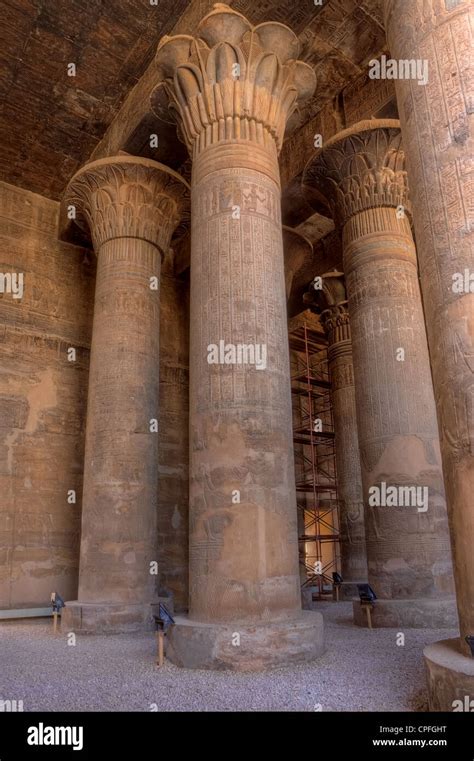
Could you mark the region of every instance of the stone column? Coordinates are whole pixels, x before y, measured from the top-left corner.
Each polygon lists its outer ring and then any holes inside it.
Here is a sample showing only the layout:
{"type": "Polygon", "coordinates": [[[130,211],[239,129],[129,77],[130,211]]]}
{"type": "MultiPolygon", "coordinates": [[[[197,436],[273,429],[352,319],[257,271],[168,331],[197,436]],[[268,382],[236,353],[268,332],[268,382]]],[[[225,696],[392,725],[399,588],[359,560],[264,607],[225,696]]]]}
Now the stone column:
{"type": "MultiPolygon", "coordinates": [[[[369,581],[379,598],[374,610],[374,626],[435,627],[455,624],[455,609],[452,591],[452,574],[437,424],[423,311],[418,281],[416,253],[410,225],[410,211],[404,156],[398,122],[391,119],[360,123],[332,138],[307,165],[303,179],[304,185],[326,195],[337,224],[342,232],[344,269],[348,294],[353,350],[358,428],[366,517],[367,552],[369,581]]],[[[364,620],[358,602],[354,607],[357,623],[364,620]]]]}
{"type": "MultiPolygon", "coordinates": [[[[387,38],[393,58],[419,61],[426,70],[426,85],[421,87],[415,79],[396,79],[395,84],[403,137],[406,148],[408,174],[411,186],[418,254],[441,442],[441,449],[450,522],[458,611],[461,633],[460,641],[451,645],[470,658],[471,651],[464,637],[474,634],[474,410],[473,392],[474,280],[472,190],[474,136],[473,119],[474,77],[472,67],[472,26],[474,22],[474,5],[471,0],[414,0],[409,3],[399,0],[385,0],[387,38]]],[[[471,696],[474,700],[474,667],[471,662],[471,696]]],[[[443,710],[452,710],[451,700],[447,699],[443,710]]],[[[461,666],[467,674],[468,663],[461,666]]],[[[433,695],[432,706],[438,705],[433,695]]]]}
{"type": "Polygon", "coordinates": [[[244,16],[219,3],[199,24],[197,39],[182,35],[161,40],[156,60],[192,158],[192,204],[190,392],[190,618],[179,618],[171,633],[168,654],[179,666],[250,669],[314,657],[322,651],[322,622],[319,614],[301,613],[297,543],[297,524],[292,440],[289,362],[278,160],[286,123],[296,106],[297,98],[312,94],[316,82],[311,68],[297,60],[298,40],[288,27],[272,22],[253,27],[244,16]]]}
{"type": "Polygon", "coordinates": [[[328,337],[328,365],[331,383],[331,396],[333,408],[339,510],[341,567],[343,580],[342,591],[344,597],[357,597],[357,583],[367,582],[367,564],[364,519],[364,506],[356,413],[356,406],[350,321],[343,273],[336,271],[322,274],[322,288],[318,290],[313,288],[305,295],[304,302],[320,315],[320,319],[328,337]]]}
{"type": "Polygon", "coordinates": [[[164,166],[149,160],[123,155],[93,162],[82,168],[69,183],[64,203],[76,210],[78,224],[89,228],[98,259],[88,393],[78,600],[67,604],[63,623],[67,629],[97,632],[122,630],[148,626],[151,619],[151,604],[156,601],[157,569],[151,564],[157,561],[157,513],[158,456],[159,318],[159,285],[161,261],[189,198],[188,186],[181,177],[164,166]]]}

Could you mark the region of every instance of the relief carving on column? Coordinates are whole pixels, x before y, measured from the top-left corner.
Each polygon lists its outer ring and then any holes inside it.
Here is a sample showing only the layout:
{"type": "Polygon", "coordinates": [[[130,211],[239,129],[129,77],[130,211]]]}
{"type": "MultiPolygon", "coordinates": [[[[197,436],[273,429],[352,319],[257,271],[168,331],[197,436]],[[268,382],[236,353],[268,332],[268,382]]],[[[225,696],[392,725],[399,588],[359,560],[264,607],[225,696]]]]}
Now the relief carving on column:
{"type": "MultiPolygon", "coordinates": [[[[405,23],[403,33],[409,32],[410,36],[407,41],[412,43],[421,36],[426,34],[436,26],[445,21],[448,16],[454,16],[456,12],[464,12],[472,0],[423,0],[422,3],[415,2],[405,3],[403,7],[403,14],[405,19],[405,23]]],[[[398,0],[385,0],[385,24],[386,26],[393,12],[398,0]]]]}
{"type": "Polygon", "coordinates": [[[167,167],[151,160],[125,155],[95,161],[81,168],[70,181],[63,203],[75,209],[75,222],[82,228],[90,230],[96,253],[106,241],[116,238],[139,238],[156,245],[164,253],[168,247],[171,236],[178,225],[188,213],[190,192],[186,181],[167,167]]]}
{"type": "Polygon", "coordinates": [[[305,169],[303,176],[303,191],[310,202],[316,198],[326,201],[336,222],[342,227],[352,217],[363,211],[390,207],[403,209],[410,216],[411,208],[408,196],[408,182],[400,126],[398,120],[370,120],[361,122],[331,138],[315,155],[305,169]]]}
{"type": "Polygon", "coordinates": [[[288,119],[297,111],[298,105],[313,94],[316,84],[315,71],[307,64],[298,60],[299,42],[294,32],[281,23],[267,22],[254,26],[242,15],[224,4],[219,3],[200,21],[197,38],[188,35],[164,36],[158,48],[156,62],[173,109],[178,117],[182,135],[190,153],[195,155],[210,145],[226,141],[253,141],[264,146],[275,144],[280,151],[288,119]]]}

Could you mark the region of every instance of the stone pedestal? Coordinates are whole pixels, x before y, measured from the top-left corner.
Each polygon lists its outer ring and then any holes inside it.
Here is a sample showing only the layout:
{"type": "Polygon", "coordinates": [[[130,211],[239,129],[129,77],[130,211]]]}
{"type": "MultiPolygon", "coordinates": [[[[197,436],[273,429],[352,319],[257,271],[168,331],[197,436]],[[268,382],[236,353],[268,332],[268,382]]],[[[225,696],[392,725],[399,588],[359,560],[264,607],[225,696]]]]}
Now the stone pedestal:
{"type": "Polygon", "coordinates": [[[176,625],[171,629],[167,644],[166,655],[176,665],[187,668],[244,671],[254,671],[306,662],[317,658],[324,653],[323,619],[320,614],[309,611],[302,611],[297,615],[292,616],[289,621],[281,620],[267,623],[249,624],[236,623],[228,624],[208,623],[194,620],[181,616],[175,618],[176,625]]]}
{"type": "Polygon", "coordinates": [[[474,659],[465,655],[461,650],[459,638],[440,641],[428,646],[424,650],[424,656],[428,685],[429,711],[456,712],[474,712],[474,659]]]}
{"type": "MultiPolygon", "coordinates": [[[[150,631],[154,630],[153,606],[150,602],[137,605],[123,603],[93,602],[72,601],[67,603],[61,614],[61,628],[63,633],[74,632],[85,634],[111,634],[132,632],[137,630],[150,631]]],[[[156,599],[154,589],[149,599],[156,599]]]]}
{"type": "MultiPolygon", "coordinates": [[[[171,629],[169,655],[179,666],[247,668],[250,653],[228,644],[227,633],[256,626],[254,664],[286,663],[298,649],[300,602],[286,303],[277,154],[282,142],[287,117],[293,112],[298,96],[305,97],[315,89],[312,69],[297,60],[298,40],[284,25],[268,23],[253,28],[243,16],[220,4],[199,23],[197,40],[184,36],[164,38],[157,52],[157,62],[180,120],[180,127],[193,158],[192,207],[190,378],[190,609],[188,622],[182,620],[171,629]],[[282,640],[278,651],[269,653],[275,630],[282,640]]],[[[321,642],[308,651],[303,627],[300,644],[302,656],[321,651],[321,642]]],[[[321,632],[321,622],[315,620],[316,631],[321,632]]]]}
{"type": "Polygon", "coordinates": [[[442,642],[432,652],[443,658],[443,665],[435,668],[427,657],[432,705],[450,705],[451,686],[458,682],[460,693],[466,690],[464,674],[471,673],[470,693],[472,698],[472,657],[464,636],[474,636],[474,417],[473,391],[474,281],[472,201],[472,159],[474,146],[473,113],[472,29],[474,8],[470,0],[438,2],[434,0],[385,0],[385,17],[388,43],[393,58],[421,60],[427,69],[427,84],[421,87],[414,79],[397,79],[395,83],[411,188],[421,281],[430,350],[451,534],[457,602],[461,634],[459,645],[466,659],[464,666],[458,657],[449,677],[451,659],[444,658],[446,649],[442,642]],[[431,674],[439,673],[439,696],[434,695],[437,688],[431,674]]]}
{"type": "Polygon", "coordinates": [[[78,601],[67,604],[62,618],[65,629],[98,632],[148,627],[151,619],[150,605],[156,601],[158,567],[156,526],[158,459],[159,286],[161,259],[169,244],[172,232],[178,223],[188,195],[186,183],[176,174],[156,162],[129,156],[120,156],[91,163],[78,172],[69,183],[65,203],[76,212],[76,222],[89,228],[98,259],[88,396],[78,601]]]}
{"type": "Polygon", "coordinates": [[[404,158],[398,121],[373,121],[357,124],[331,139],[307,166],[303,181],[305,186],[321,191],[327,196],[336,221],[342,231],[344,265],[351,323],[359,440],[366,515],[367,552],[369,581],[379,599],[380,616],[373,618],[376,625],[389,625],[382,608],[396,603],[398,625],[413,626],[414,611],[428,606],[430,612],[424,626],[455,625],[455,619],[446,621],[446,611],[453,601],[452,573],[437,424],[423,311],[418,283],[416,253],[410,225],[410,214],[404,158]]]}
{"type": "MultiPolygon", "coordinates": [[[[454,628],[456,621],[456,605],[454,597],[442,600],[418,597],[411,599],[378,599],[373,606],[371,615],[373,628],[381,627],[402,629],[407,628],[429,629],[438,628],[454,628]]],[[[353,601],[353,618],[356,625],[363,627],[367,627],[367,620],[366,611],[359,601],[357,591],[356,594],[357,600],[353,601]]],[[[375,584],[375,580],[372,580],[371,584],[375,584]]]]}
{"type": "Polygon", "coordinates": [[[340,590],[345,600],[357,595],[356,584],[367,580],[367,566],[363,495],[356,414],[356,407],[350,324],[343,273],[332,272],[322,275],[322,288],[317,290],[313,288],[305,295],[304,301],[320,314],[321,322],[328,336],[328,365],[331,384],[331,398],[333,406],[340,534],[341,573],[345,585],[340,590]]]}

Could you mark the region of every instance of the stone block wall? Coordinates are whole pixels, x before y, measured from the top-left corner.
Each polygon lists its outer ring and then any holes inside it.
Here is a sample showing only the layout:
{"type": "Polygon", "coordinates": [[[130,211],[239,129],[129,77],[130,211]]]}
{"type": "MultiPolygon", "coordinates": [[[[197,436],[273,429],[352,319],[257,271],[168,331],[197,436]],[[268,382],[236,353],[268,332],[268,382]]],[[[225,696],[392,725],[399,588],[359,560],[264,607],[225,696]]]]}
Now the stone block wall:
{"type": "MultiPolygon", "coordinates": [[[[58,203],[5,183],[0,183],[0,273],[23,275],[23,295],[21,299],[8,292],[0,293],[0,609],[46,606],[53,589],[67,598],[76,595],[82,480],[83,440],[86,404],[90,338],[92,323],[95,260],[87,250],[57,240],[58,203]],[[70,490],[76,492],[76,504],[67,501],[70,490]],[[75,361],[69,361],[68,353],[71,348],[76,352],[75,361]]],[[[4,278],[0,276],[0,289],[4,290],[4,278]]]]}

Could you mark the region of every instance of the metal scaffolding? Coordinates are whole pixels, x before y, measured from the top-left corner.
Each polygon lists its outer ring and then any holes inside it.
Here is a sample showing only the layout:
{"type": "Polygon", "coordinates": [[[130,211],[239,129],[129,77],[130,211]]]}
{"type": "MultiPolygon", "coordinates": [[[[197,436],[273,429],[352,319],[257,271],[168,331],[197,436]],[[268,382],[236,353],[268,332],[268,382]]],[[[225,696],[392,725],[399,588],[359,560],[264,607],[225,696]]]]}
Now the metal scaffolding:
{"type": "Polygon", "coordinates": [[[332,573],[340,570],[338,501],[333,416],[327,358],[327,340],[325,334],[306,321],[290,329],[289,336],[291,364],[291,385],[293,404],[293,426],[299,535],[300,563],[304,568],[302,587],[316,587],[318,598],[326,592],[332,592],[332,573]]]}

